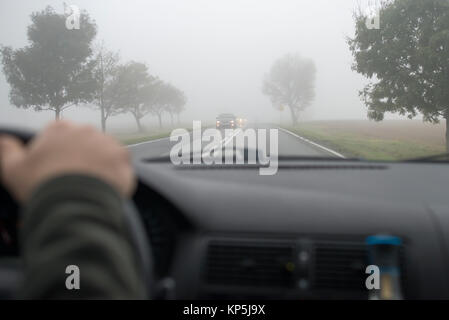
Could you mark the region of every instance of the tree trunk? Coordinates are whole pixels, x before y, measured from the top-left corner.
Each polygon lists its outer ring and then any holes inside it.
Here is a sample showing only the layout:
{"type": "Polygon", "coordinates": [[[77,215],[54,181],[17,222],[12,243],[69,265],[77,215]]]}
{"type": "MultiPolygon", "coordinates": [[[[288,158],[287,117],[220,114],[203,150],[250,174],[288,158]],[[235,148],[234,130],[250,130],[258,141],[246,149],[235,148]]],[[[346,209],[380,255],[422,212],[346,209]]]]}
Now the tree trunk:
{"type": "Polygon", "coordinates": [[[162,114],[158,114],[159,126],[160,129],[162,129],[162,114]]]}
{"type": "Polygon", "coordinates": [[[55,110],[55,120],[59,120],[60,119],[60,115],[61,111],[60,107],[56,107],[55,110]]]}
{"type": "MultiPolygon", "coordinates": [[[[448,115],[445,120],[446,120],[446,151],[449,152],[449,115],[448,115]]],[[[449,114],[449,111],[448,112],[449,114]]]]}
{"type": "Polygon", "coordinates": [[[140,133],[143,132],[143,128],[141,124],[140,119],[138,116],[134,115],[136,122],[138,130],[140,133]]]}
{"type": "Polygon", "coordinates": [[[102,131],[104,134],[106,131],[106,123],[107,119],[106,117],[102,117],[101,121],[102,131]]]}
{"type": "Polygon", "coordinates": [[[174,127],[174,118],[173,113],[170,113],[171,122],[171,126],[174,127]]]}
{"type": "Polygon", "coordinates": [[[292,125],[295,126],[299,123],[298,122],[297,116],[294,109],[292,108],[294,107],[289,106],[290,111],[292,120],[292,125]]]}
{"type": "Polygon", "coordinates": [[[101,81],[100,96],[100,102],[101,116],[101,120],[102,132],[105,133],[106,131],[106,118],[104,104],[104,84],[105,80],[104,73],[103,56],[103,53],[101,50],[100,59],[101,81]]]}
{"type": "Polygon", "coordinates": [[[101,124],[102,132],[105,133],[106,131],[106,117],[104,107],[101,107],[101,124]]]}

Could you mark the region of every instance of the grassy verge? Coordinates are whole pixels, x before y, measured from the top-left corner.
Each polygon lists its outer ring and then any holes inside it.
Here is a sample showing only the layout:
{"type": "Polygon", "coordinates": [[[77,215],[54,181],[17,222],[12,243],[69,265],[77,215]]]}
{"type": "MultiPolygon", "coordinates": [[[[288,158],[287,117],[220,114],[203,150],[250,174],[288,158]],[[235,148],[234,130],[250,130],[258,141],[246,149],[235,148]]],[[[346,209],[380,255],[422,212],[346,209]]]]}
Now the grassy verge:
{"type": "Polygon", "coordinates": [[[315,142],[332,149],[348,157],[354,157],[372,160],[383,160],[387,161],[394,160],[401,160],[439,154],[445,152],[445,147],[432,144],[419,143],[411,140],[403,139],[379,137],[367,136],[350,128],[344,129],[326,128],[326,126],[309,123],[302,123],[295,127],[284,127],[287,129],[315,142]]]}

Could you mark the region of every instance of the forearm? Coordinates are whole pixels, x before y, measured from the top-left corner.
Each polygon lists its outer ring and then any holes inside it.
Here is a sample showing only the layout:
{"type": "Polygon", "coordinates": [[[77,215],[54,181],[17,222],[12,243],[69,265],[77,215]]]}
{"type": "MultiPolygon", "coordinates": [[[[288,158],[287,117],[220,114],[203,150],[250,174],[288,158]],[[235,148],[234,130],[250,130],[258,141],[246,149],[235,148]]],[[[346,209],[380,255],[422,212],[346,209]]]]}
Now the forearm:
{"type": "Polygon", "coordinates": [[[97,179],[84,176],[73,175],[56,178],[46,182],[37,189],[24,209],[21,233],[21,247],[25,265],[25,277],[21,294],[22,298],[73,298],[77,299],[96,298],[132,298],[136,299],[145,298],[144,289],[135,252],[131,244],[123,218],[121,198],[113,188],[97,179]],[[76,265],[80,271],[80,290],[70,290],[66,289],[66,268],[70,265],[76,265]]]}

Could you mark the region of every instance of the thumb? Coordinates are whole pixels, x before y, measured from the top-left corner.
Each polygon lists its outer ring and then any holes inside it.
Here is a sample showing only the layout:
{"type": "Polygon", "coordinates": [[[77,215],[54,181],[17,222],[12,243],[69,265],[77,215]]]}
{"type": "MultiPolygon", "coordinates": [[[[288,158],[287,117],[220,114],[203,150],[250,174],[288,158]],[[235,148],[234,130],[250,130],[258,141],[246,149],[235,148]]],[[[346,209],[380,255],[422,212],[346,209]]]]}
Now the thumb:
{"type": "Polygon", "coordinates": [[[0,178],[5,175],[2,173],[9,172],[8,168],[22,157],[25,151],[24,145],[21,141],[16,138],[9,136],[0,136],[0,178]]]}

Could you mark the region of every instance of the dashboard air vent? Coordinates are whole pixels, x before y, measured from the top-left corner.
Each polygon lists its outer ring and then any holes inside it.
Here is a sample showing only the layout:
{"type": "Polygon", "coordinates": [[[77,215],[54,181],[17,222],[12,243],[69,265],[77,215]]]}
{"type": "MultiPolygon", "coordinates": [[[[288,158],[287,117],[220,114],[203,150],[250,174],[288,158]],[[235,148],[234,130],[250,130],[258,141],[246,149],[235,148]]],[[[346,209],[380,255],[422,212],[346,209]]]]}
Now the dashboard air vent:
{"type": "Polygon", "coordinates": [[[340,290],[358,292],[366,292],[365,283],[366,276],[365,271],[367,264],[367,253],[366,248],[363,244],[339,242],[317,242],[315,245],[315,258],[314,279],[313,283],[315,289],[330,290],[340,290]]]}
{"type": "Polygon", "coordinates": [[[233,285],[253,287],[290,287],[294,285],[294,279],[291,273],[286,266],[293,258],[294,254],[294,246],[286,243],[259,243],[231,241],[214,241],[209,244],[207,258],[206,270],[205,275],[207,283],[213,285],[233,285]]]}

